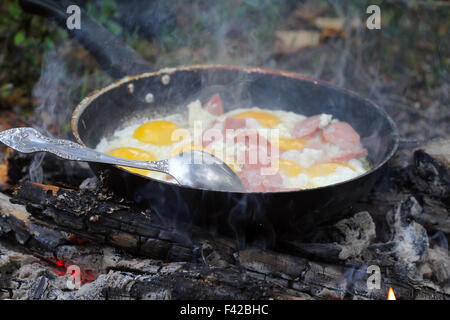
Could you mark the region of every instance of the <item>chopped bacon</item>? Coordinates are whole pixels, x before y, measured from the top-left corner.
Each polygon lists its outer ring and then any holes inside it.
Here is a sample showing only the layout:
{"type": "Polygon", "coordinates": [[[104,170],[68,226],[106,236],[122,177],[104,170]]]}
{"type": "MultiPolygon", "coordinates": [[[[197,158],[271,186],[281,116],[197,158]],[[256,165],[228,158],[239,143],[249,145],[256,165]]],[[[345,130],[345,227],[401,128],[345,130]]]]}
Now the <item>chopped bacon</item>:
{"type": "Polygon", "coordinates": [[[204,105],[204,109],[214,115],[220,116],[221,115],[224,113],[221,98],[219,94],[215,94],[215,95],[211,97],[209,101],[204,105]]]}
{"type": "Polygon", "coordinates": [[[312,137],[315,133],[319,131],[320,127],[319,128],[320,120],[320,115],[315,115],[317,116],[312,116],[305,119],[301,121],[295,125],[293,131],[293,135],[298,138],[308,138],[312,137]]]}
{"type": "Polygon", "coordinates": [[[223,136],[220,131],[220,130],[214,128],[214,127],[218,122],[217,118],[216,120],[213,120],[209,127],[202,132],[201,138],[201,143],[204,148],[205,148],[212,143],[218,138],[219,134],[220,133],[223,139],[223,136]]]}
{"type": "Polygon", "coordinates": [[[259,134],[256,130],[250,130],[252,129],[238,133],[235,138],[235,142],[241,141],[245,141],[247,147],[266,147],[269,151],[270,153],[271,144],[269,141],[259,134]]]}
{"type": "Polygon", "coordinates": [[[272,146],[270,142],[255,131],[248,130],[240,133],[235,137],[235,142],[244,141],[246,148],[244,156],[243,170],[257,170],[271,166],[272,146]]]}
{"type": "Polygon", "coordinates": [[[273,192],[282,190],[282,179],[279,172],[272,174],[264,174],[263,168],[269,168],[271,164],[272,147],[269,141],[257,133],[249,130],[239,133],[235,138],[235,142],[243,140],[246,145],[244,157],[244,162],[242,166],[242,171],[238,174],[249,192],[273,192]]]}
{"type": "Polygon", "coordinates": [[[246,120],[244,119],[231,117],[227,117],[225,120],[224,125],[224,130],[228,129],[232,129],[236,130],[238,129],[242,129],[246,127],[246,120]]]}
{"type": "Polygon", "coordinates": [[[262,175],[259,169],[253,169],[251,170],[245,170],[238,173],[238,175],[242,181],[247,190],[251,192],[272,192],[279,191],[283,190],[282,185],[282,179],[280,174],[276,173],[272,175],[262,175]]]}
{"type": "Polygon", "coordinates": [[[348,123],[344,122],[337,122],[333,123],[323,130],[322,139],[327,142],[335,145],[339,147],[344,150],[353,151],[360,147],[360,136],[348,123]]]}
{"type": "MultiPolygon", "coordinates": [[[[245,151],[237,156],[238,161],[242,164],[242,170],[237,174],[241,179],[248,190],[254,192],[271,192],[281,190],[282,180],[280,175],[277,171],[274,175],[263,174],[263,168],[269,168],[271,165],[272,146],[269,141],[262,136],[258,134],[256,130],[249,129],[239,132],[234,138],[234,143],[245,143],[245,151]]],[[[209,145],[209,141],[205,144],[209,145]]]]}
{"type": "Polygon", "coordinates": [[[323,150],[324,148],[324,143],[321,141],[315,140],[313,140],[309,142],[305,147],[310,149],[323,150]]]}
{"type": "Polygon", "coordinates": [[[361,157],[367,154],[367,149],[360,149],[362,150],[352,152],[348,152],[344,153],[341,155],[334,157],[329,160],[332,162],[347,162],[352,159],[361,157]]]}

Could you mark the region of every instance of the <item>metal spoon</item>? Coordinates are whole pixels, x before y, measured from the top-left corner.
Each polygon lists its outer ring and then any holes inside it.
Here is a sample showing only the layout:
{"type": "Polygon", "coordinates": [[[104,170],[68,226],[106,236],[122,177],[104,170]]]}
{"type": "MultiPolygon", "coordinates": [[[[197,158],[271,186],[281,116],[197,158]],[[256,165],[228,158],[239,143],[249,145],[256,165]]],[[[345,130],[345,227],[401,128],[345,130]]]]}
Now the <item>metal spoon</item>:
{"type": "Polygon", "coordinates": [[[156,171],[168,174],[174,178],[180,185],[211,190],[234,192],[244,192],[245,188],[237,175],[223,162],[219,159],[208,153],[200,151],[187,151],[169,159],[157,161],[141,161],[125,159],[107,155],[68,140],[56,139],[45,136],[33,128],[24,127],[22,128],[14,128],[0,132],[0,141],[6,145],[20,152],[27,153],[42,152],[48,152],[56,155],[61,158],[76,161],[82,161],[102,163],[156,171]]]}

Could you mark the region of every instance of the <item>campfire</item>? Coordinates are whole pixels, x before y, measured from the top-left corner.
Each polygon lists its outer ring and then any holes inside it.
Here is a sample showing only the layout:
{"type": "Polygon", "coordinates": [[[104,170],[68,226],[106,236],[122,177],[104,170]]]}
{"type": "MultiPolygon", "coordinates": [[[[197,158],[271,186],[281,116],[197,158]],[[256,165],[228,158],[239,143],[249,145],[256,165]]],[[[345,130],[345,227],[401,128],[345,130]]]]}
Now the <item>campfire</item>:
{"type": "MultiPolygon", "coordinates": [[[[450,140],[444,128],[431,128],[435,121],[446,121],[448,114],[439,119],[419,119],[408,110],[392,107],[407,103],[396,93],[385,94],[379,87],[361,88],[368,74],[362,71],[353,75],[354,88],[361,95],[368,95],[382,105],[394,119],[400,135],[398,150],[387,158],[373,187],[365,193],[362,182],[353,190],[318,201],[336,203],[344,208],[332,213],[326,205],[303,220],[292,219],[287,223],[299,228],[280,227],[270,219],[293,206],[300,211],[300,204],[293,201],[270,207],[272,217],[250,227],[235,215],[224,222],[215,208],[206,216],[191,220],[191,210],[179,198],[184,193],[169,191],[144,199],[142,194],[155,189],[130,189],[123,181],[133,184],[139,180],[110,180],[115,174],[111,166],[93,170],[83,161],[67,161],[50,154],[26,154],[1,145],[0,182],[0,299],[147,299],[202,300],[206,299],[297,300],[323,299],[344,300],[426,300],[450,298],[450,259],[448,245],[450,230],[450,140]],[[341,198],[354,196],[355,200],[342,206],[341,198]],[[416,128],[411,129],[411,116],[415,119],[416,128]],[[416,127],[428,127],[426,131],[416,127]]],[[[101,109],[97,104],[111,90],[117,100],[137,99],[144,105],[152,105],[160,97],[148,89],[154,80],[148,75],[138,76],[151,68],[148,62],[105,30],[99,28],[94,37],[104,37],[113,49],[109,60],[100,54],[106,48],[97,48],[83,36],[73,33],[112,77],[129,76],[84,99],[75,113],[74,141],[83,142],[93,138],[87,127],[97,124],[85,110],[89,107],[101,109]],[[123,61],[123,56],[132,56],[131,60],[123,61]],[[124,99],[115,89],[126,95],[124,99]]],[[[46,90],[56,90],[51,97],[58,103],[75,103],[57,88],[65,83],[54,76],[69,73],[53,67],[72,54],[62,47],[63,55],[50,55],[33,93],[40,103],[34,125],[50,135],[61,135],[72,109],[56,112],[46,90]]],[[[252,69],[205,67],[181,67],[182,75],[206,73],[215,82],[218,74],[246,74],[245,83],[260,83],[270,77],[278,79],[275,83],[263,83],[258,92],[270,91],[280,83],[280,90],[302,81],[310,85],[305,91],[315,90],[323,84],[286,72],[252,69]]],[[[280,42],[272,57],[288,56],[286,67],[300,50],[313,50],[310,46],[294,41],[300,48],[287,47],[286,37],[297,37],[291,29],[276,32],[280,42]]],[[[330,52],[330,37],[346,37],[362,26],[353,22],[338,27],[326,28],[316,40],[330,52]]],[[[0,131],[31,125],[12,111],[1,111],[0,131]]],[[[157,75],[157,85],[162,92],[178,80],[175,69],[167,68],[157,75]]],[[[315,5],[309,4],[293,14],[287,24],[300,25],[309,19],[303,16],[315,5]]],[[[250,216],[262,212],[262,196],[253,198],[256,203],[250,212],[250,200],[238,209],[250,216]]],[[[392,141],[385,134],[374,150],[395,149],[394,131],[392,141]]],[[[224,86],[214,82],[214,88],[200,94],[200,98],[213,96],[216,102],[224,86]]],[[[333,79],[335,84],[344,86],[349,64],[345,55],[346,64],[333,79]]],[[[344,90],[325,87],[320,96],[347,97],[344,90]]],[[[327,76],[323,61],[316,77],[327,76]]],[[[226,36],[239,38],[239,32],[231,28],[226,36]]],[[[89,21],[89,28],[97,26],[83,13],[81,21],[89,21]]],[[[234,90],[243,96],[246,88],[237,85],[234,90]]],[[[325,19],[315,26],[314,30],[331,23],[325,19]]],[[[111,121],[117,118],[121,109],[109,115],[111,121]]],[[[26,4],[34,1],[23,1],[24,10],[33,10],[26,4]]],[[[201,191],[202,199],[207,199],[207,192],[201,191]]]]}
{"type": "MultiPolygon", "coordinates": [[[[79,186],[64,186],[52,179],[61,180],[60,172],[46,170],[45,185],[21,180],[21,171],[31,163],[32,157],[10,151],[6,153],[5,166],[9,196],[1,194],[2,270],[12,270],[2,279],[3,298],[62,299],[124,298],[182,299],[186,298],[299,299],[446,299],[449,293],[448,281],[449,259],[446,246],[447,216],[437,214],[445,210],[439,199],[448,192],[448,185],[441,174],[448,166],[443,155],[439,153],[445,142],[435,142],[413,149],[406,149],[390,163],[388,172],[367,197],[358,202],[335,224],[321,226],[312,237],[294,241],[280,239],[271,249],[255,245],[240,249],[235,240],[226,236],[214,235],[196,226],[171,226],[151,211],[141,209],[104,188],[101,181],[90,178],[83,180],[80,170],[76,170],[78,176],[67,176],[66,181],[81,181],[79,186]],[[65,291],[68,280],[79,279],[79,290],[65,291]],[[406,166],[401,159],[410,155],[410,161],[406,166]],[[431,180],[434,188],[427,188],[431,180]],[[13,284],[22,282],[19,288],[13,284]]],[[[63,167],[62,160],[47,156],[43,163],[44,168],[63,167]]]]}

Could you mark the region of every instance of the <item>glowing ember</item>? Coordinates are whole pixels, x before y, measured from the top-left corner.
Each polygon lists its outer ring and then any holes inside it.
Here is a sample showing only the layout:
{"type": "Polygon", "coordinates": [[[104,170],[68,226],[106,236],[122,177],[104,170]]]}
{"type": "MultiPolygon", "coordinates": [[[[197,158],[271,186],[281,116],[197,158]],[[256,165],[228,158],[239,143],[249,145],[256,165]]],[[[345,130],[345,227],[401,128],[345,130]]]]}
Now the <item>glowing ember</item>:
{"type": "Polygon", "coordinates": [[[387,301],[388,300],[396,300],[396,295],[395,297],[394,291],[392,287],[390,287],[388,293],[387,301]]]}
{"type": "MultiPolygon", "coordinates": [[[[52,268],[53,272],[57,275],[63,277],[68,275],[67,271],[68,267],[66,263],[62,260],[58,259],[53,259],[52,262],[58,267],[56,268],[52,268]]],[[[79,277],[82,284],[90,283],[91,282],[95,280],[96,280],[97,276],[96,276],[94,271],[90,270],[80,270],[80,274],[79,277]]],[[[77,272],[73,269],[70,274],[70,275],[74,277],[77,276],[77,272]]]]}
{"type": "Polygon", "coordinates": [[[86,243],[86,240],[76,236],[75,234],[71,234],[70,238],[68,239],[73,243],[81,245],[86,243]]]}

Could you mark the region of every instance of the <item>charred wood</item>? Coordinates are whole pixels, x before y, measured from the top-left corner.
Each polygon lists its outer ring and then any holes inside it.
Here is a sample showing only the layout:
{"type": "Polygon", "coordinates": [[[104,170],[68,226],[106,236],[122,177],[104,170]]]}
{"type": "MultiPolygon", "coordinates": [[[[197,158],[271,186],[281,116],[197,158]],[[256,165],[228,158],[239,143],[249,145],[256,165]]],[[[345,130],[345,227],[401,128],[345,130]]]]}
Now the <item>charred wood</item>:
{"type": "MultiPolygon", "coordinates": [[[[354,205],[352,214],[335,224],[322,227],[309,242],[279,241],[274,251],[261,248],[238,250],[233,240],[220,236],[212,236],[193,225],[179,229],[167,225],[155,213],[136,208],[133,204],[115,196],[93,179],[84,180],[81,188],[64,187],[59,184],[47,185],[25,182],[16,187],[12,198],[0,193],[0,236],[2,240],[0,259],[0,293],[5,297],[36,299],[161,299],[206,298],[307,299],[311,298],[356,299],[384,299],[390,286],[394,287],[397,297],[409,299],[450,299],[450,261],[448,253],[448,167],[439,148],[424,146],[404,157],[398,157],[393,160],[383,180],[378,183],[371,195],[354,205]],[[76,291],[67,291],[65,287],[66,279],[57,275],[60,261],[65,265],[74,264],[95,274],[96,280],[86,284],[76,291]],[[379,266],[382,274],[381,287],[377,290],[369,290],[367,284],[367,268],[370,264],[379,266]],[[19,276],[29,272],[29,279],[19,276]],[[413,160],[404,164],[403,159],[413,160]],[[15,249],[6,248],[5,243],[15,249]]],[[[11,164],[17,163],[18,155],[10,152],[11,164]]],[[[23,181],[24,177],[14,180],[23,181]]]]}

